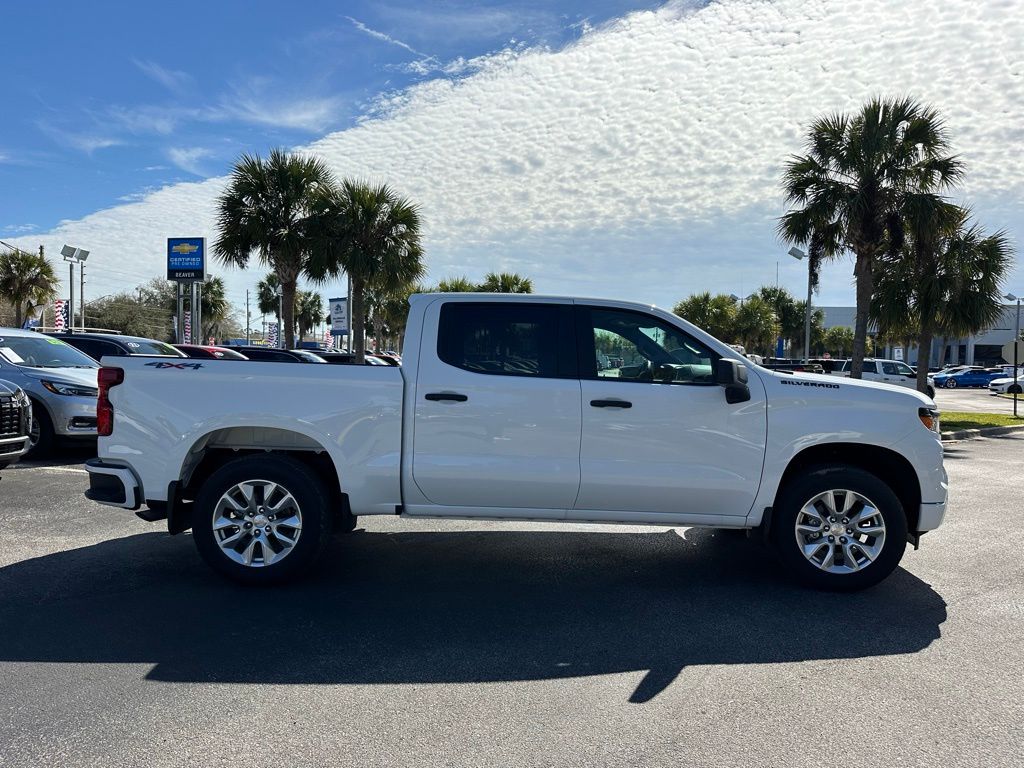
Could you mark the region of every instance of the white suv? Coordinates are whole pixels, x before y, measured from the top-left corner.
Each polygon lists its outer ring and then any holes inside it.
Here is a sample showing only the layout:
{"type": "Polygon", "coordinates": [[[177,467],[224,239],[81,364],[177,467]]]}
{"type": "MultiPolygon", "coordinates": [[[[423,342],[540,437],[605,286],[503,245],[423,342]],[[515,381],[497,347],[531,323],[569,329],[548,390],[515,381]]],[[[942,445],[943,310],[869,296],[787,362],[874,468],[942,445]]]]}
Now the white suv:
{"type": "MultiPolygon", "coordinates": [[[[862,376],[863,380],[881,382],[916,389],[916,372],[908,365],[901,361],[865,358],[862,376]]],[[[847,359],[833,369],[832,375],[849,377],[852,361],[847,359]]],[[[935,393],[934,384],[930,375],[928,381],[928,396],[934,398],[935,393]]]]}

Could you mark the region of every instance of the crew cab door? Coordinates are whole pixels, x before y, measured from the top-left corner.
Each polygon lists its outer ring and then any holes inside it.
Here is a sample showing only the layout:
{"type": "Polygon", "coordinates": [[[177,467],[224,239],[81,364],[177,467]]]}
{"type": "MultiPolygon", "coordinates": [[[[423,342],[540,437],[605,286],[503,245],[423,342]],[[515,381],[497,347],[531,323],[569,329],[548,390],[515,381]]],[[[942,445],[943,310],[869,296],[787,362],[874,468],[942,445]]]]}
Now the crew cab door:
{"type": "MultiPolygon", "coordinates": [[[[425,327],[438,327],[437,338],[424,333],[416,378],[412,470],[414,484],[432,506],[474,509],[464,513],[478,516],[493,507],[495,516],[517,516],[508,509],[548,511],[527,516],[562,518],[575,501],[580,479],[581,394],[576,368],[571,304],[522,301],[447,301],[434,303],[426,309],[425,327]]],[[[421,510],[407,504],[409,514],[460,514],[456,511],[421,510]]]]}
{"type": "Polygon", "coordinates": [[[671,323],[643,312],[596,306],[578,306],[576,311],[583,412],[581,455],[581,484],[574,515],[581,518],[604,519],[587,511],[744,516],[750,511],[760,483],[766,444],[766,407],[764,391],[756,377],[751,376],[751,401],[735,404],[727,404],[723,388],[714,383],[715,362],[721,357],[671,323]],[[596,361],[600,352],[622,364],[617,367],[600,370],[596,361]]]}

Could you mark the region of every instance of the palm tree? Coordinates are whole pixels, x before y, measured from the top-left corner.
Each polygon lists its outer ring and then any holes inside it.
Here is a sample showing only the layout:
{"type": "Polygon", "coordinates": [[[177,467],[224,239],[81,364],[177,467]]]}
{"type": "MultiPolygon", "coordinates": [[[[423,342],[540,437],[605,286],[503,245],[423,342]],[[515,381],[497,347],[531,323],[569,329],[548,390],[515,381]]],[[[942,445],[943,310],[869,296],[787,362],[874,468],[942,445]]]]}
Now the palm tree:
{"type": "Polygon", "coordinates": [[[203,339],[211,336],[219,338],[223,324],[228,318],[231,311],[231,305],[226,299],[223,279],[218,276],[210,279],[202,284],[200,302],[203,327],[202,334],[203,339]]]}
{"type": "Polygon", "coordinates": [[[373,289],[385,292],[396,292],[419,279],[424,273],[420,235],[420,220],[418,207],[385,185],[374,185],[346,179],[339,187],[331,190],[327,204],[328,225],[325,231],[329,246],[324,253],[318,252],[311,265],[310,277],[321,280],[347,273],[351,280],[354,347],[357,364],[363,364],[365,357],[366,293],[373,289]]]}
{"type": "Polygon", "coordinates": [[[763,354],[773,348],[779,332],[779,325],[771,305],[759,296],[756,295],[744,301],[736,311],[734,323],[734,335],[747,351],[763,354]]]}
{"type": "Polygon", "coordinates": [[[823,331],[823,343],[827,351],[841,358],[845,358],[852,350],[853,340],[853,331],[846,327],[836,326],[823,331]]]}
{"type": "Polygon", "coordinates": [[[327,202],[334,190],[334,180],[325,164],[318,159],[292,154],[275,148],[265,160],[256,155],[243,155],[233,169],[227,189],[218,199],[218,236],[213,252],[225,264],[246,268],[253,252],[257,252],[260,263],[270,267],[278,279],[282,289],[282,312],[286,347],[294,346],[294,303],[298,279],[308,273],[311,260],[322,261],[329,242],[323,235],[327,202]]]}
{"type": "Polygon", "coordinates": [[[432,290],[440,292],[452,293],[457,292],[475,292],[479,290],[479,287],[465,276],[451,277],[441,280],[437,288],[432,290]]]}
{"type": "Polygon", "coordinates": [[[490,272],[485,277],[484,281],[476,289],[483,292],[512,293],[533,293],[532,280],[515,273],[498,273],[490,272]]]}
{"type": "Polygon", "coordinates": [[[263,315],[272,314],[279,322],[279,299],[277,293],[277,289],[280,284],[276,274],[271,272],[257,283],[256,294],[256,302],[258,311],[263,315]]]}
{"type": "Polygon", "coordinates": [[[299,339],[302,340],[306,334],[311,332],[321,323],[324,313],[322,298],[318,293],[311,291],[300,291],[297,293],[295,318],[299,339]]]}
{"type": "Polygon", "coordinates": [[[916,195],[909,198],[904,209],[907,237],[900,252],[882,256],[877,275],[878,290],[871,311],[883,335],[896,338],[916,336],[918,348],[917,390],[927,393],[927,372],[933,338],[937,336],[956,338],[975,333],[995,322],[1003,312],[1001,284],[1013,264],[1013,252],[1004,232],[986,235],[978,224],[970,222],[970,212],[933,195],[916,195]]]}
{"type": "Polygon", "coordinates": [[[673,312],[715,337],[728,342],[734,338],[734,327],[736,311],[736,304],[731,297],[723,294],[713,295],[708,291],[689,296],[675,305],[673,312]]]}
{"type": "Polygon", "coordinates": [[[5,299],[13,306],[16,326],[21,327],[25,318],[33,318],[37,308],[51,302],[58,294],[58,280],[52,264],[45,258],[43,248],[41,245],[37,255],[17,248],[0,253],[0,298],[5,299]]]}
{"type": "Polygon", "coordinates": [[[782,215],[777,232],[786,241],[809,246],[816,256],[830,260],[849,250],[855,255],[856,315],[851,377],[861,378],[876,260],[884,252],[898,250],[904,236],[899,212],[908,193],[940,191],[956,182],[963,172],[958,158],[947,155],[948,145],[947,131],[937,112],[908,98],[892,99],[873,99],[854,115],[830,114],[815,121],[807,134],[807,155],[791,157],[784,171],[783,184],[787,202],[799,206],[782,215]]]}

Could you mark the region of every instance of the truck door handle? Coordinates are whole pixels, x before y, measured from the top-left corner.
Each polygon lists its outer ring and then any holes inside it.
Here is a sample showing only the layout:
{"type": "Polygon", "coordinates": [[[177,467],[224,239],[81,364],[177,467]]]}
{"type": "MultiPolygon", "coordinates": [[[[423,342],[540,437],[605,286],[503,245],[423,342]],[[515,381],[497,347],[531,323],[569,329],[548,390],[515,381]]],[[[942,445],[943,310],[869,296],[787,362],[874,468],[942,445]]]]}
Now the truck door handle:
{"type": "Polygon", "coordinates": [[[443,401],[464,402],[468,400],[467,395],[456,393],[440,392],[442,393],[427,393],[424,398],[429,401],[443,401]]]}
{"type": "Polygon", "coordinates": [[[603,408],[631,408],[633,403],[623,400],[593,400],[589,402],[592,407],[603,408]]]}

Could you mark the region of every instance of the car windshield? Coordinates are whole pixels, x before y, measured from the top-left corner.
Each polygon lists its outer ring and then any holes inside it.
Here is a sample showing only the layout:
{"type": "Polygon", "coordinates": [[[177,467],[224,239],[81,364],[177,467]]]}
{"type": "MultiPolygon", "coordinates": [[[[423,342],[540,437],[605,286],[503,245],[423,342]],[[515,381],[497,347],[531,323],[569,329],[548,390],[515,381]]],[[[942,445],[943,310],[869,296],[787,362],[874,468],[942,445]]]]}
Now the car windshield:
{"type": "Polygon", "coordinates": [[[0,336],[0,354],[9,362],[23,367],[40,368],[99,368],[98,363],[75,348],[58,339],[41,336],[0,336]]]}
{"type": "Polygon", "coordinates": [[[130,355],[140,355],[153,356],[157,355],[179,357],[183,356],[181,352],[169,344],[154,340],[140,339],[126,339],[122,342],[130,349],[130,355]]]}

